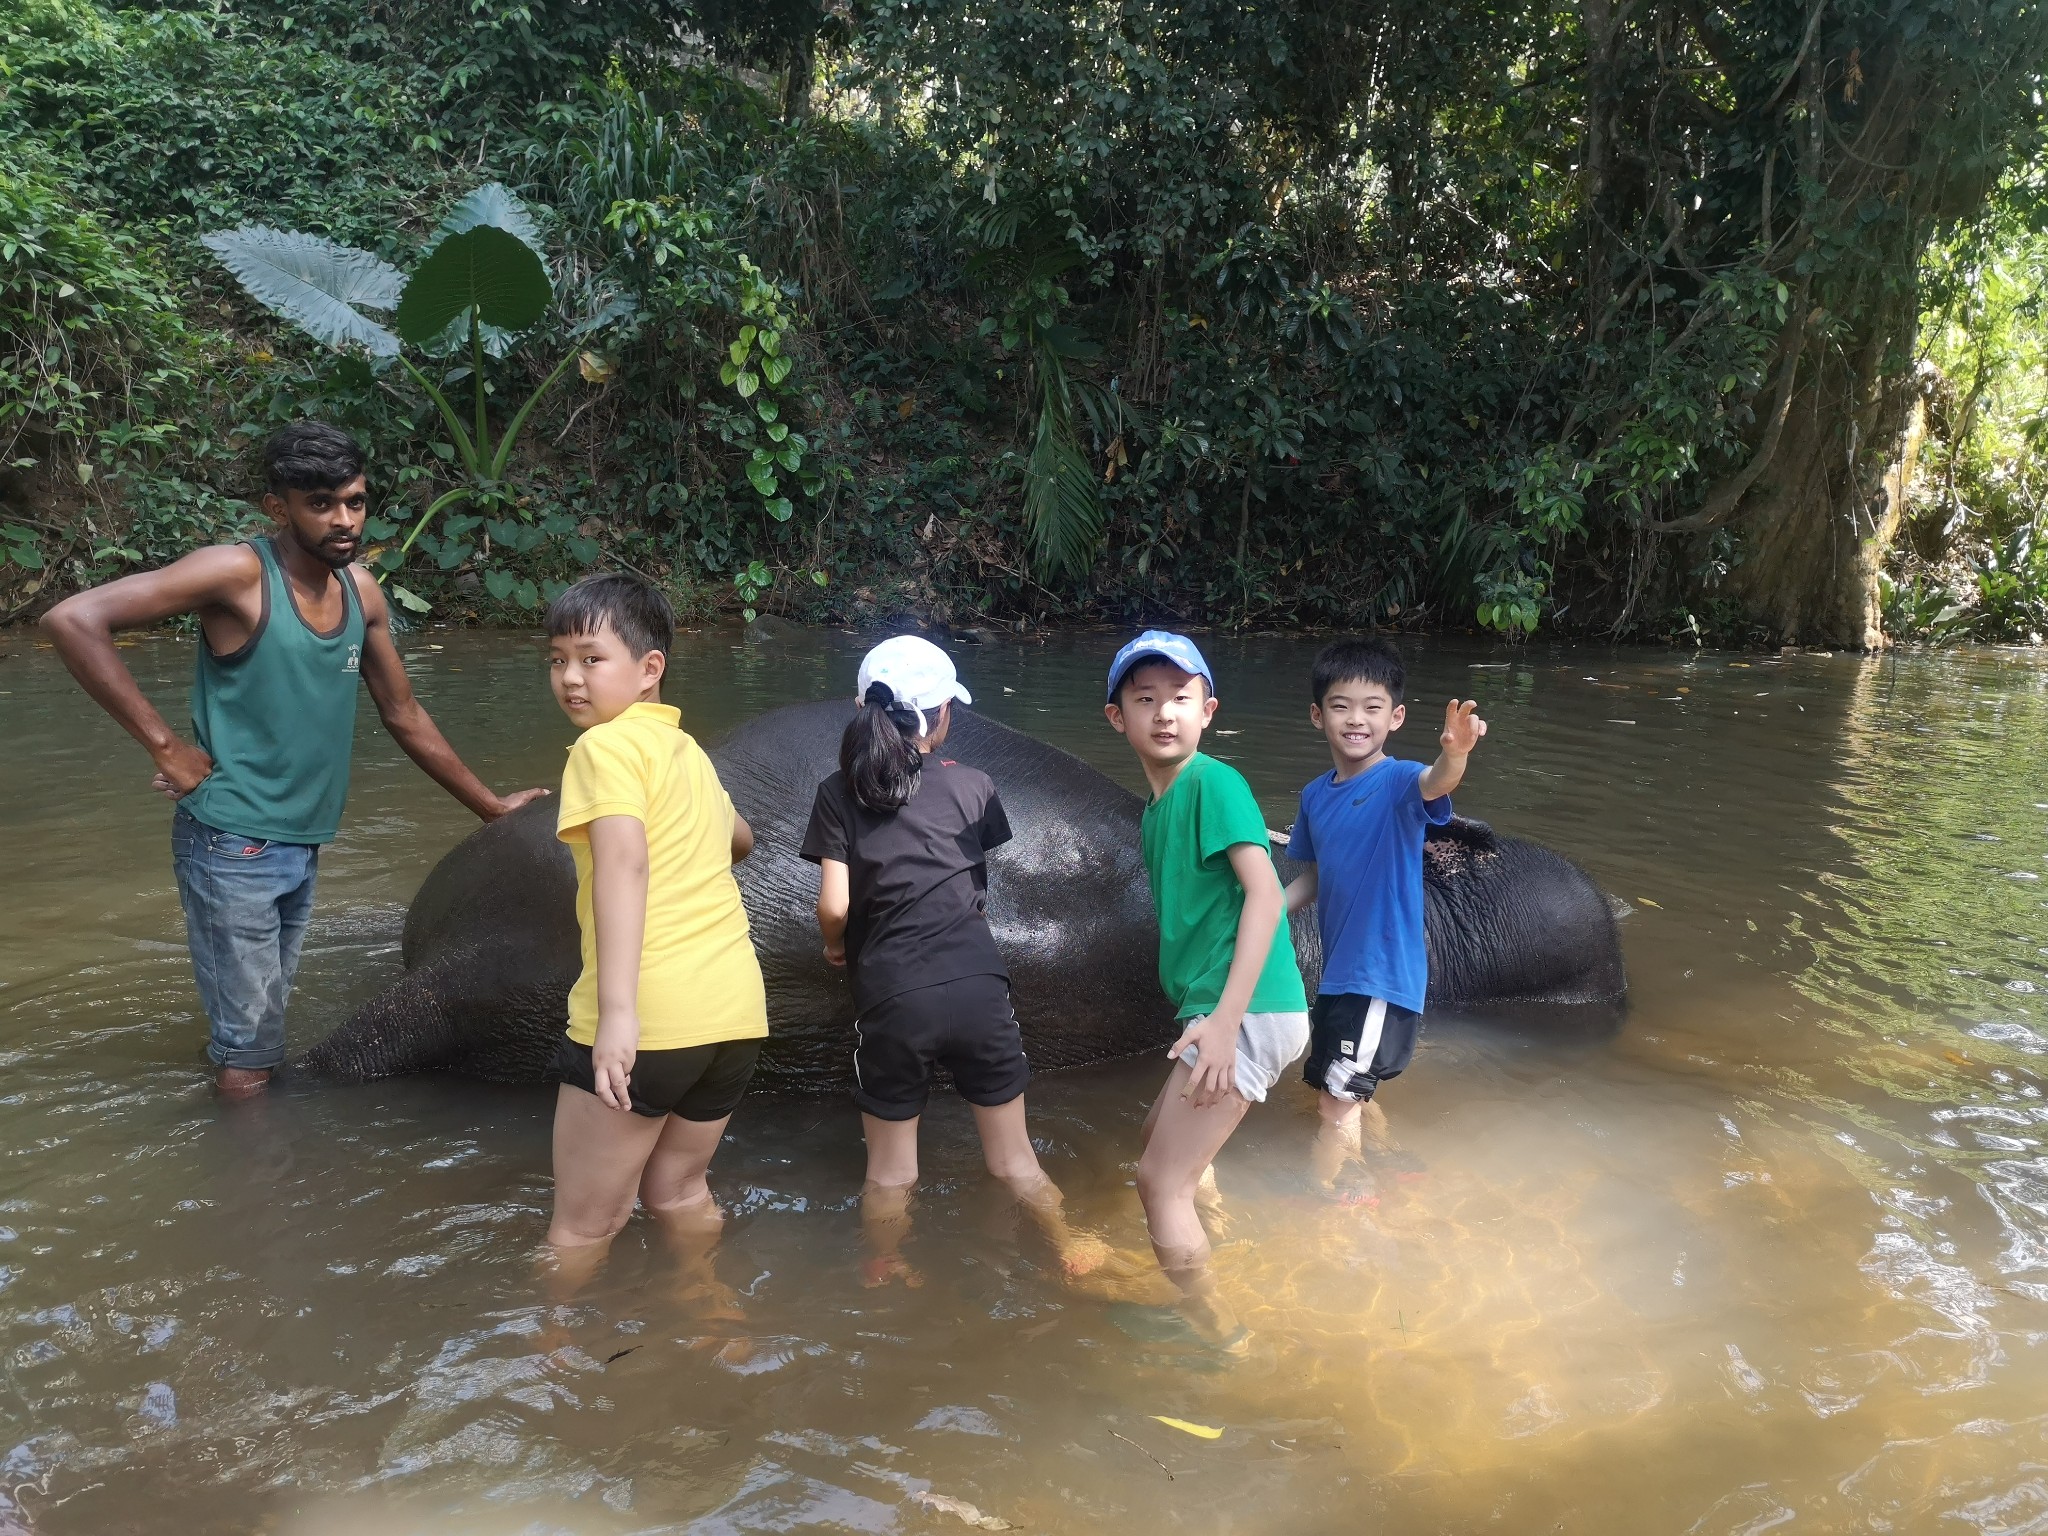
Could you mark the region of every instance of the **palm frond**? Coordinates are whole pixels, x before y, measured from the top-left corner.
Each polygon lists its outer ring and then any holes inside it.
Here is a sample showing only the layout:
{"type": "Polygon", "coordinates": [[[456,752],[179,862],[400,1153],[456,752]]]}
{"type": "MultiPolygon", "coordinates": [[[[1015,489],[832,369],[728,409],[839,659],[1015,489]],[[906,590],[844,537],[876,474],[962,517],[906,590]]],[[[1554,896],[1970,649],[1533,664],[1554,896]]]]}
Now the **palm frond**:
{"type": "Polygon", "coordinates": [[[1095,492],[1095,473],[1076,437],[1071,416],[1051,401],[1040,413],[1027,466],[1023,511],[1035,566],[1046,575],[1084,576],[1093,562],[1102,537],[1105,514],[1095,492]]]}

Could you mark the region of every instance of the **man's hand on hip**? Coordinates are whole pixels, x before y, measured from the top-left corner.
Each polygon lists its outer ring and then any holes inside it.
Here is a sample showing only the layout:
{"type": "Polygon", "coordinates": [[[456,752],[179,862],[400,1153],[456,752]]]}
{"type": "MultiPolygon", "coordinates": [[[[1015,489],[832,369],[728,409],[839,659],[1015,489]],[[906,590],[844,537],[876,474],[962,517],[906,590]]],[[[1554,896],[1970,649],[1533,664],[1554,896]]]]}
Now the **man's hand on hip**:
{"type": "Polygon", "coordinates": [[[175,740],[172,745],[156,755],[157,772],[151,782],[152,788],[175,801],[188,794],[213,771],[214,763],[209,754],[199,747],[175,740]]]}

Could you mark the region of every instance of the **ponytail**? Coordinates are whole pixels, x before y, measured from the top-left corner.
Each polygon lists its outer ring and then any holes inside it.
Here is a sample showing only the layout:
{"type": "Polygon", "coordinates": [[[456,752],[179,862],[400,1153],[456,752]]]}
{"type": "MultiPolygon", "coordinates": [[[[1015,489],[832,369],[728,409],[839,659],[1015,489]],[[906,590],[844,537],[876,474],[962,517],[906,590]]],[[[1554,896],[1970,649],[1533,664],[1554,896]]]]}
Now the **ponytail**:
{"type": "Polygon", "coordinates": [[[923,733],[925,722],[922,712],[897,700],[887,682],[872,682],[842,736],[839,761],[843,775],[857,802],[871,811],[893,810],[906,804],[918,788],[923,758],[915,743],[923,733]]]}

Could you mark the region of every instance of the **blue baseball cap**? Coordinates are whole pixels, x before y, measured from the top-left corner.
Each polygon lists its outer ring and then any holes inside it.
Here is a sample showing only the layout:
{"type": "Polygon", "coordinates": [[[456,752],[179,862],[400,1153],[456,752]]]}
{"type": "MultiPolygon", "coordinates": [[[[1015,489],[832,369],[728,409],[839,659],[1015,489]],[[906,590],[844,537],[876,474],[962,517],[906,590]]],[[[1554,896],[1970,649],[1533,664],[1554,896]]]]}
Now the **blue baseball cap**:
{"type": "Polygon", "coordinates": [[[1193,641],[1181,634],[1157,630],[1148,630],[1119,649],[1108,670],[1107,701],[1115,702],[1120,684],[1140,662],[1155,658],[1167,661],[1185,672],[1203,678],[1212,697],[1217,690],[1209,665],[1193,641]]]}

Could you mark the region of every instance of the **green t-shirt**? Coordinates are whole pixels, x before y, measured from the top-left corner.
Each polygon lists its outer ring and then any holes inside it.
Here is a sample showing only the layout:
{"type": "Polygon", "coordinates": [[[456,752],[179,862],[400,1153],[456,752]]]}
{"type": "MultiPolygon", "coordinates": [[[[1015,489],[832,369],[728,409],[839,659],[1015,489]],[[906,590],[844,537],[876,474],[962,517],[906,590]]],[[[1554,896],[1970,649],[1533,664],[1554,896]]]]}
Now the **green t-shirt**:
{"type": "MultiPolygon", "coordinates": [[[[1227,983],[1245,893],[1227,857],[1231,846],[1248,843],[1270,850],[1265,820],[1245,779],[1234,768],[1198,752],[1185,764],[1170,789],[1147,805],[1141,823],[1142,848],[1160,928],[1159,978],[1179,1020],[1211,1012],[1227,983]]],[[[1266,962],[1246,1012],[1305,1012],[1307,1003],[1286,918],[1282,915],[1266,962]]]]}

